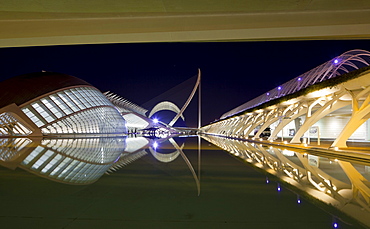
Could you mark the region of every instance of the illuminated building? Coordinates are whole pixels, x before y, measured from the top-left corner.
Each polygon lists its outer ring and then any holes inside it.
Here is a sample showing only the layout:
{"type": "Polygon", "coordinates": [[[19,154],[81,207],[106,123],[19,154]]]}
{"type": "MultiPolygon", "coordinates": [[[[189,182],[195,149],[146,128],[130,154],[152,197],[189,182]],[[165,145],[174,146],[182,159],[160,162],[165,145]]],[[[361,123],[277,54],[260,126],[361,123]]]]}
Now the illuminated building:
{"type": "Polygon", "coordinates": [[[85,81],[69,75],[50,72],[39,72],[14,77],[0,83],[1,92],[0,95],[0,135],[5,136],[59,136],[90,135],[123,134],[127,132],[124,118],[120,114],[116,107],[97,89],[85,81]]]}

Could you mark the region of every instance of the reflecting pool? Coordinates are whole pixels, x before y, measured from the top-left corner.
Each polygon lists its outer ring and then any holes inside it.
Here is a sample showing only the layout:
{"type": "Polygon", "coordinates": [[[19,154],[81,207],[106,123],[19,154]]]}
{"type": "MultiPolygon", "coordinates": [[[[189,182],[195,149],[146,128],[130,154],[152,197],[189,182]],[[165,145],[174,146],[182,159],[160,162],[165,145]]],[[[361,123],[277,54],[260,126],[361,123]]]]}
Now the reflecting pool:
{"type": "Polygon", "coordinates": [[[0,139],[0,195],[2,206],[0,214],[1,228],[198,228],[335,228],[367,228],[369,213],[368,183],[370,172],[367,161],[337,160],[303,152],[295,152],[290,149],[266,146],[247,142],[209,136],[203,136],[203,141],[199,137],[160,139],[139,137],[120,138],[32,139],[24,138],[0,139]]]}

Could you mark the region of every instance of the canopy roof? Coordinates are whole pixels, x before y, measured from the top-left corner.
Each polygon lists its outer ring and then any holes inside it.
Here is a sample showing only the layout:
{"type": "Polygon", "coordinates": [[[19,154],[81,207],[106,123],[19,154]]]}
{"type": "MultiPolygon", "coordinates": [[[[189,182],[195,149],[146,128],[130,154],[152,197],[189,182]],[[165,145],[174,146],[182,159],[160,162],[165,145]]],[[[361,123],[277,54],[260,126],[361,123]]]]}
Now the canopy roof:
{"type": "Polygon", "coordinates": [[[277,1],[267,0],[235,0],[231,1],[219,0],[187,0],[144,0],[140,1],[126,0],[57,1],[43,0],[17,0],[15,5],[14,0],[2,0],[0,12],[0,47],[32,46],[47,45],[113,43],[145,42],[218,41],[259,40],[293,40],[326,39],[370,39],[370,1],[362,0],[328,0],[324,1],[296,0],[281,0],[277,1]]]}

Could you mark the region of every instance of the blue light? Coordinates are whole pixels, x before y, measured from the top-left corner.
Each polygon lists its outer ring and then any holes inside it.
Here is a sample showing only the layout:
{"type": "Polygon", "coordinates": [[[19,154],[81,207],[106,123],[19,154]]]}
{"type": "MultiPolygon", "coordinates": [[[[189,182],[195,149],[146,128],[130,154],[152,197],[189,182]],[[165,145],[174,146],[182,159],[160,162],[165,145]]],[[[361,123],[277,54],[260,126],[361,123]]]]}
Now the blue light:
{"type": "Polygon", "coordinates": [[[283,88],[280,86],[276,89],[281,90],[283,88]]]}
{"type": "Polygon", "coordinates": [[[280,192],[281,190],[280,184],[278,184],[277,191],[280,192]]]}
{"type": "Polygon", "coordinates": [[[158,123],[160,121],[156,118],[154,118],[153,121],[154,123],[158,123]]]}
{"type": "Polygon", "coordinates": [[[266,177],[266,178],[266,182],[268,185],[269,181],[268,177],[266,177]]]}
{"type": "Polygon", "coordinates": [[[335,63],[333,64],[338,64],[339,62],[338,58],[337,60],[336,58],[333,62],[335,63]]]}
{"type": "Polygon", "coordinates": [[[300,198],[299,200],[298,198],[297,203],[300,204],[301,202],[300,198]]]}
{"type": "Polygon", "coordinates": [[[271,94],[269,93],[265,94],[268,96],[271,94]]]}
{"type": "Polygon", "coordinates": [[[334,228],[338,228],[338,224],[336,223],[334,223],[333,226],[334,228]]]}
{"type": "Polygon", "coordinates": [[[301,81],[303,79],[300,77],[296,80],[301,81]]]}
{"type": "Polygon", "coordinates": [[[158,146],[158,143],[156,142],[153,143],[153,147],[155,150],[158,146]]]}

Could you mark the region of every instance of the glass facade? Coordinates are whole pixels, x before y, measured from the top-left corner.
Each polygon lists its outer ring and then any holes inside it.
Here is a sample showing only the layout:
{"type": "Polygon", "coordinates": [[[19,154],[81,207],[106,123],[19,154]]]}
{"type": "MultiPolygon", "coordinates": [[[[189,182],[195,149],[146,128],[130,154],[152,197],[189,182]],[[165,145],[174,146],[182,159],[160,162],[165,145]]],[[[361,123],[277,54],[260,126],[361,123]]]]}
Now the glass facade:
{"type": "Polygon", "coordinates": [[[21,166],[43,176],[45,176],[51,179],[69,183],[82,184],[90,183],[95,181],[103,175],[112,165],[119,158],[125,147],[125,138],[90,138],[88,139],[44,139],[41,144],[34,148],[32,152],[21,162],[21,166]]]}
{"type": "Polygon", "coordinates": [[[11,114],[6,112],[5,112],[1,114],[0,115],[0,136],[25,136],[31,133],[32,133],[32,131],[28,129],[28,128],[21,124],[17,118],[11,114]]]}
{"type": "Polygon", "coordinates": [[[58,134],[103,134],[126,133],[125,121],[110,101],[98,90],[90,87],[79,87],[77,88],[67,89],[45,97],[38,100],[22,108],[22,110],[41,130],[43,134],[47,135],[58,134]]]}
{"type": "Polygon", "coordinates": [[[70,138],[66,139],[43,139],[42,144],[49,148],[53,150],[59,150],[57,151],[66,155],[72,156],[78,159],[95,163],[111,163],[117,159],[117,152],[123,152],[126,146],[125,142],[125,138],[70,138]]]}
{"type": "Polygon", "coordinates": [[[13,160],[17,157],[19,152],[25,148],[26,146],[32,142],[30,139],[24,138],[0,138],[0,149],[1,147],[0,154],[0,161],[4,161],[5,162],[13,160]]]}

